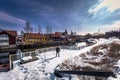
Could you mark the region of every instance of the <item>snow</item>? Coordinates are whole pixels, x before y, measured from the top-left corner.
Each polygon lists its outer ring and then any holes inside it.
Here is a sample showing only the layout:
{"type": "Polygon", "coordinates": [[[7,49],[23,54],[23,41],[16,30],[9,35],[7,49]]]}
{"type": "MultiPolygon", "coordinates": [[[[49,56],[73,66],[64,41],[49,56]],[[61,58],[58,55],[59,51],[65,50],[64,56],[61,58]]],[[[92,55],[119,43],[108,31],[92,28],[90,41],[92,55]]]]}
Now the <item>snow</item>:
{"type": "Polygon", "coordinates": [[[39,65],[37,64],[42,65],[38,63],[41,63],[45,61],[47,64],[46,63],[47,68],[46,66],[45,70],[47,73],[51,73],[52,72],[53,73],[56,66],[61,63],[67,59],[72,58],[78,55],[80,55],[81,51],[82,52],[84,51],[82,50],[77,51],[73,50],[61,49],[60,53],[60,57],[56,57],[56,52],[54,51],[44,52],[44,53],[39,55],[38,58],[39,56],[39,60],[37,60],[37,61],[25,64],[23,65],[26,67],[30,69],[31,68],[35,68],[37,66],[39,65]],[[35,65],[30,65],[33,64],[35,65]],[[45,60],[43,60],[44,58],[45,60]]]}
{"type": "MultiPolygon", "coordinates": [[[[4,73],[0,73],[0,80],[14,80],[21,79],[21,80],[25,78],[26,73],[24,73],[24,68],[27,69],[28,69],[28,70],[31,74],[28,75],[34,74],[34,71],[37,70],[42,69],[43,66],[45,71],[44,73],[49,73],[49,74],[54,72],[54,70],[58,64],[62,63],[64,60],[75,57],[76,56],[81,54],[81,52],[84,52],[88,49],[90,48],[86,48],[85,50],[81,50],[77,51],[75,50],[61,49],[60,53],[60,57],[56,57],[56,53],[55,51],[51,51],[45,52],[41,54],[40,53],[38,57],[39,59],[39,60],[24,64],[19,66],[19,65],[12,70],[8,72],[4,73]],[[14,79],[13,77],[14,75],[14,79]]],[[[45,75],[42,73],[38,71],[38,74],[42,74],[43,75],[39,77],[41,78],[43,77],[43,79],[45,75]]],[[[32,58],[30,57],[26,57],[22,59],[24,59],[24,60],[32,58]]],[[[14,64],[18,62],[20,61],[15,61],[14,64]]],[[[33,78],[32,75],[31,78],[33,78]]]]}
{"type": "MultiPolygon", "coordinates": [[[[38,56],[36,56],[40,59],[38,60],[24,64],[21,65],[17,62],[19,62],[19,60],[14,62],[14,69],[8,72],[4,72],[0,73],[0,80],[41,80],[48,79],[52,80],[56,79],[53,75],[54,70],[60,65],[58,64],[60,64],[66,60],[71,59],[74,61],[78,58],[76,57],[79,56],[81,54],[88,52],[94,47],[102,44],[106,44],[110,43],[114,41],[120,41],[120,40],[116,39],[100,39],[95,41],[97,41],[97,43],[96,44],[86,47],[85,47],[82,49],[77,50],[65,49],[61,49],[60,52],[60,57],[56,57],[56,53],[55,50],[51,51],[49,51],[41,53],[38,52],[38,56]]],[[[88,64],[89,63],[83,65],[82,60],[81,62],[82,58],[79,59],[79,64],[76,65],[88,66],[95,67],[95,66],[88,64]]],[[[82,46],[86,46],[86,43],[80,43],[76,46],[78,47],[82,46]]],[[[25,57],[23,58],[24,60],[31,59],[30,55],[29,57],[25,57]]],[[[96,61],[100,61],[101,57],[102,56],[98,56],[96,60],[96,61]]],[[[113,78],[111,77],[109,77],[108,80],[113,80],[113,78]]],[[[120,68],[120,61],[118,61],[118,64],[120,68]]],[[[85,54],[89,59],[91,57],[86,55],[88,54],[85,54]]],[[[117,74],[117,78],[120,79],[119,76],[117,74]]],[[[104,51],[105,53],[105,50],[101,50],[101,52],[104,51]]],[[[60,79],[63,80],[68,80],[66,79],[60,79]]],[[[115,80],[117,80],[116,78],[115,80]]]]}
{"type": "Polygon", "coordinates": [[[80,42],[82,43],[78,43],[77,46],[77,47],[86,46],[86,43],[84,42],[80,42]]]}
{"type": "Polygon", "coordinates": [[[108,80],[120,80],[120,59],[117,63],[117,65],[114,65],[118,67],[117,72],[114,74],[116,74],[116,78],[110,77],[109,76],[108,80]]]}
{"type": "Polygon", "coordinates": [[[33,58],[30,56],[26,57],[23,57],[23,60],[28,60],[33,58]]]}

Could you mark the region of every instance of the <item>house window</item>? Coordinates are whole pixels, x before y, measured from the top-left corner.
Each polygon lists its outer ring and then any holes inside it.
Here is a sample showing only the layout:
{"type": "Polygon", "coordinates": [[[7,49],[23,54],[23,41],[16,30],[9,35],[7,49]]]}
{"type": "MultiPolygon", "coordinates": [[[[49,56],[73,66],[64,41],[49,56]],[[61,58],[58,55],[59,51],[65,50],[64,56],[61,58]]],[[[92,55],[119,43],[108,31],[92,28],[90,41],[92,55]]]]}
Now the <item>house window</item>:
{"type": "Polygon", "coordinates": [[[4,34],[1,34],[0,37],[0,46],[7,45],[9,45],[9,39],[8,35],[4,34]]]}
{"type": "Polygon", "coordinates": [[[4,34],[1,34],[0,37],[3,38],[8,38],[8,35],[4,34]]]}
{"type": "Polygon", "coordinates": [[[6,40],[0,40],[0,43],[8,43],[10,41],[6,40]]]}

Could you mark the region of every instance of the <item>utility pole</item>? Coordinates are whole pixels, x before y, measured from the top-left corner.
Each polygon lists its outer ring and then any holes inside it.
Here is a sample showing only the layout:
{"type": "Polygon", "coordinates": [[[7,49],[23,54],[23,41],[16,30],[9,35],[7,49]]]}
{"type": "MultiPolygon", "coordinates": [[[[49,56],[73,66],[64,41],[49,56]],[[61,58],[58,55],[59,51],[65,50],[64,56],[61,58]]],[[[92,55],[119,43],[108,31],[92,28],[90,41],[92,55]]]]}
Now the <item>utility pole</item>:
{"type": "Polygon", "coordinates": [[[69,80],[73,79],[72,78],[71,74],[69,74],[69,80]]]}

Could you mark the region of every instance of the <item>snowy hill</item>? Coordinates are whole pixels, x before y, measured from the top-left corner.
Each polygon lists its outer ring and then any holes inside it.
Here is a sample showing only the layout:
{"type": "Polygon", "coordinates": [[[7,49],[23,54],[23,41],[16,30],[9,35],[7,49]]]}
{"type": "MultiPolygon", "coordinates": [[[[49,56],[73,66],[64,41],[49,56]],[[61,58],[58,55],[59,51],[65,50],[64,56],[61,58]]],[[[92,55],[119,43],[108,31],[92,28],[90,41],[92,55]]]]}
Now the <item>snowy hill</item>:
{"type": "MultiPolygon", "coordinates": [[[[37,56],[39,59],[39,60],[31,62],[21,65],[18,63],[20,61],[15,61],[14,64],[14,69],[8,72],[4,72],[0,73],[0,80],[43,80],[45,79],[56,80],[56,78],[53,73],[54,71],[54,69],[72,69],[72,67],[70,67],[70,65],[78,66],[83,67],[88,67],[89,65],[89,68],[93,68],[94,70],[94,68],[98,69],[102,67],[101,66],[97,66],[90,64],[91,63],[93,63],[89,61],[89,63],[88,62],[87,62],[90,58],[92,62],[93,60],[97,62],[100,62],[103,56],[102,55],[96,56],[90,54],[91,50],[95,47],[99,45],[108,44],[113,43],[111,42],[116,42],[120,43],[120,40],[116,39],[108,39],[110,40],[105,39],[101,39],[97,41],[97,43],[91,46],[85,47],[84,48],[79,50],[78,48],[77,50],[71,49],[61,49],[60,52],[60,57],[56,57],[56,52],[54,51],[50,51],[42,53],[37,56]],[[68,68],[65,67],[67,66],[63,66],[63,63],[65,63],[65,65],[68,65],[68,68]]],[[[104,52],[107,50],[101,49],[103,50],[99,50],[99,52],[104,52]]],[[[109,76],[109,80],[111,80],[114,78],[110,77],[109,76]]],[[[118,62],[119,63],[115,64],[120,66],[119,60],[118,62]]],[[[76,80],[78,79],[79,80],[78,76],[76,79],[76,80]]],[[[64,80],[69,80],[67,79],[61,79],[64,80]]],[[[81,45],[83,45],[82,43],[81,45]]],[[[79,45],[80,47],[80,44],[79,45]]],[[[118,77],[119,79],[119,76],[118,77]]],[[[74,77],[73,78],[74,80],[74,77]]]]}

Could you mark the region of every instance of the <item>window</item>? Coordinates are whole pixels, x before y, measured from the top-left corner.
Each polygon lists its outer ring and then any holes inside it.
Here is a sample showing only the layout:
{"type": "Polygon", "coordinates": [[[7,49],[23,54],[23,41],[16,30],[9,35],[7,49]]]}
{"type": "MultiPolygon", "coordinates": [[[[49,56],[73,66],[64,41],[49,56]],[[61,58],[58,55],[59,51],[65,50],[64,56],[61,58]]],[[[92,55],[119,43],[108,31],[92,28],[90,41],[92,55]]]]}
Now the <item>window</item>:
{"type": "Polygon", "coordinates": [[[0,37],[4,38],[8,38],[8,35],[4,34],[1,34],[0,37]]]}

